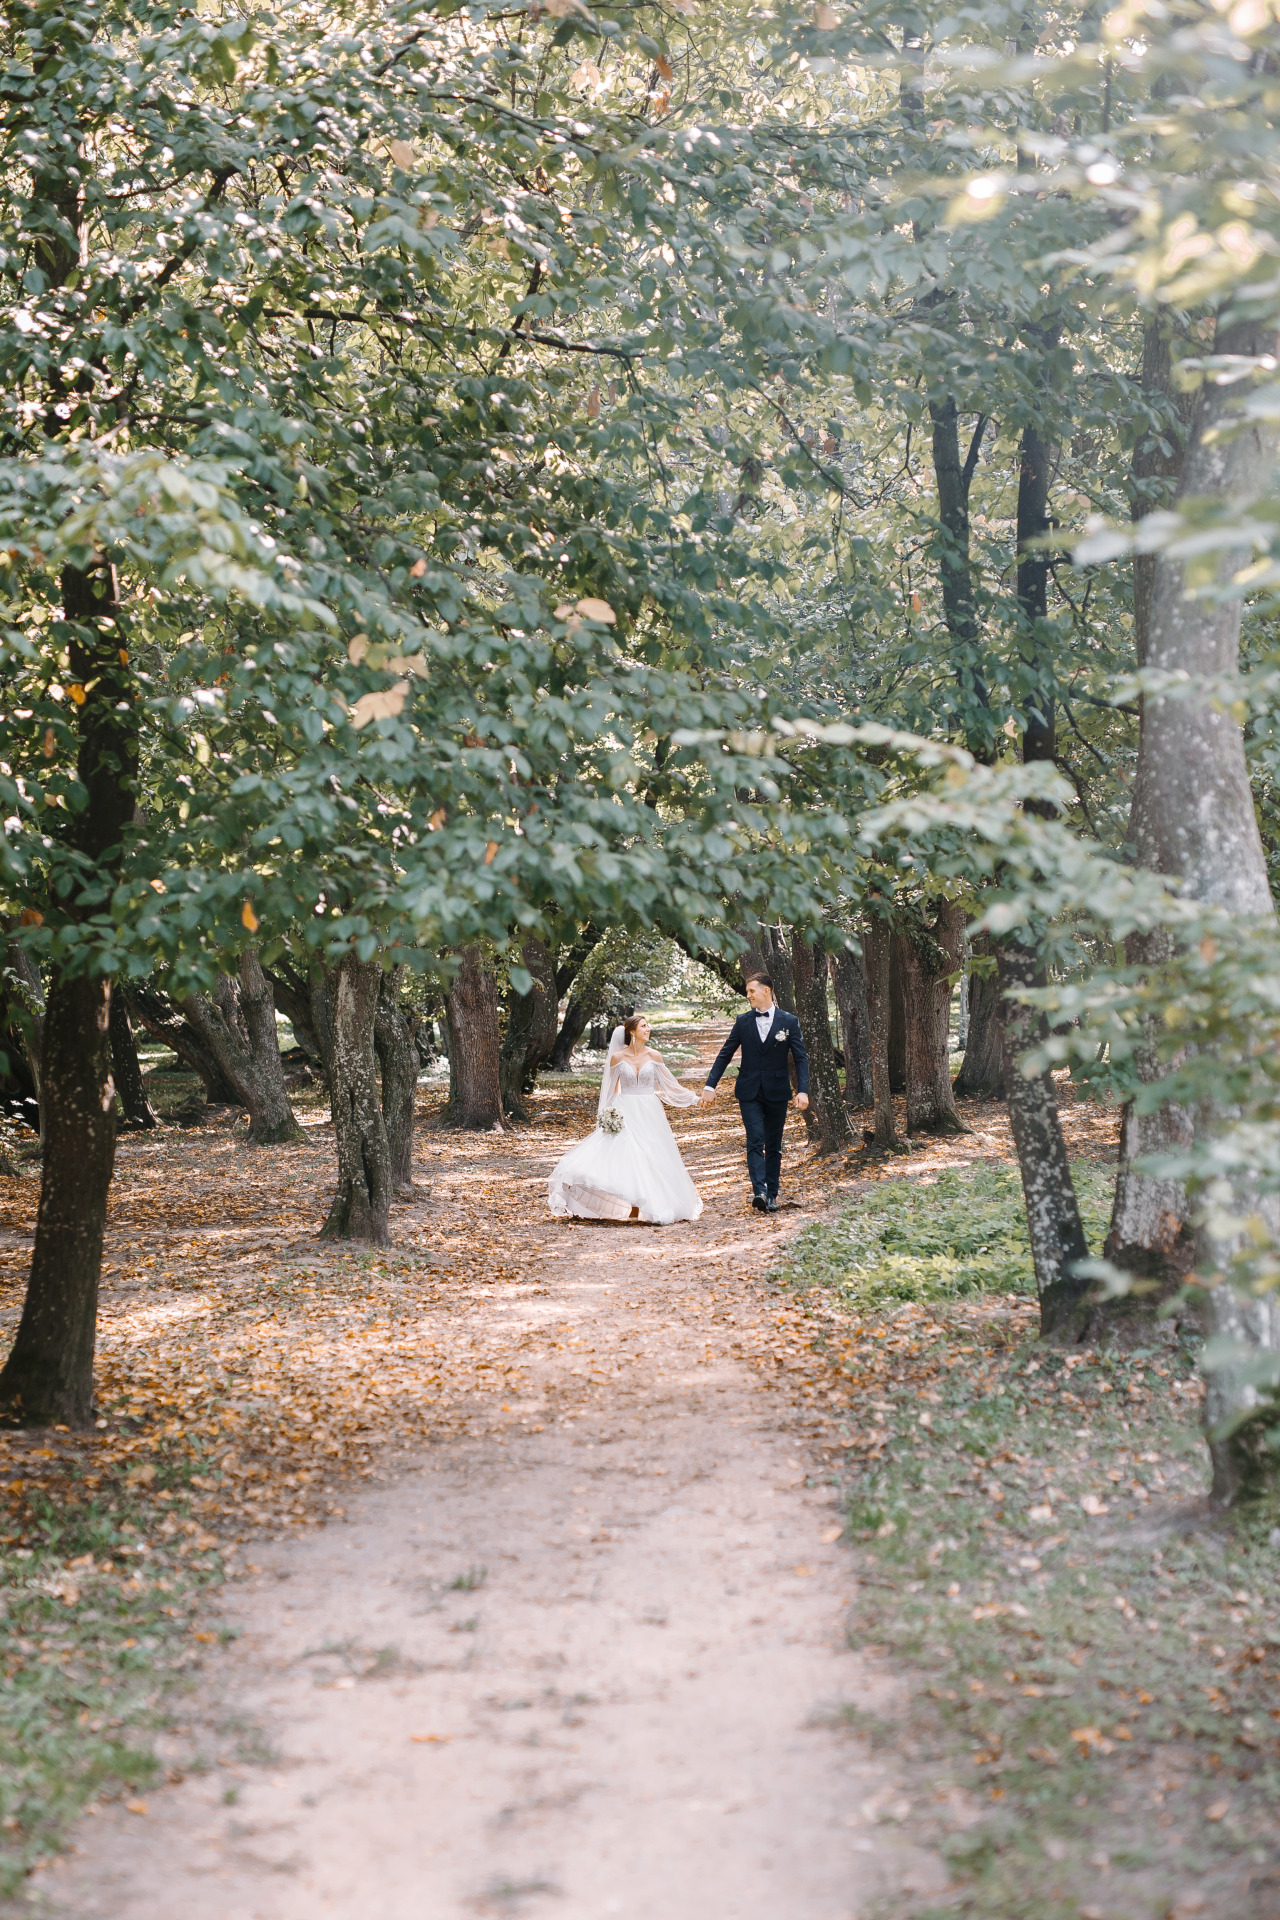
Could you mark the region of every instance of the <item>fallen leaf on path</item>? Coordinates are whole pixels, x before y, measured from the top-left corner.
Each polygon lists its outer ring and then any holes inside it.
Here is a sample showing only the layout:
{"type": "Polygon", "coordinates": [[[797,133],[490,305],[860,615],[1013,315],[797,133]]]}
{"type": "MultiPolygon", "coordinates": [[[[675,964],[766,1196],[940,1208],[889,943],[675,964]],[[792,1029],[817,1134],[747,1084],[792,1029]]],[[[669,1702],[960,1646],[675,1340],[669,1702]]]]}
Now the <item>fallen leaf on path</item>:
{"type": "Polygon", "coordinates": [[[1206,1808],[1205,1818],[1210,1822],[1217,1823],[1224,1819],[1229,1810],[1230,1802],[1224,1798],[1213,1803],[1206,1808]]]}
{"type": "Polygon", "coordinates": [[[455,1736],[431,1733],[425,1734],[415,1734],[410,1735],[411,1742],[422,1744],[448,1744],[455,1736]]]}
{"type": "Polygon", "coordinates": [[[823,1545],[833,1544],[841,1538],[845,1530],[842,1523],[824,1528],[820,1537],[823,1545]]]}

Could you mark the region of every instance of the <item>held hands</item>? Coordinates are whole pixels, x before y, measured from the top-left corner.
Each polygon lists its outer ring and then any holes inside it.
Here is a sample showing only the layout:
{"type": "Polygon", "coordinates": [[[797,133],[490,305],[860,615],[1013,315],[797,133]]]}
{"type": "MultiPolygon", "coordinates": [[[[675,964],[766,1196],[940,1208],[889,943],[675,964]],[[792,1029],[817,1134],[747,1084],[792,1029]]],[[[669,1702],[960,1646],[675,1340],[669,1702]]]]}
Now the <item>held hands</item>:
{"type": "Polygon", "coordinates": [[[798,1110],[803,1111],[807,1109],[809,1105],[809,1096],[805,1093],[798,1093],[795,1097],[795,1105],[798,1110]]]}
{"type": "Polygon", "coordinates": [[[705,1084],[700,1091],[699,1098],[702,1103],[707,1104],[713,1103],[716,1097],[716,1088],[705,1084]]]}

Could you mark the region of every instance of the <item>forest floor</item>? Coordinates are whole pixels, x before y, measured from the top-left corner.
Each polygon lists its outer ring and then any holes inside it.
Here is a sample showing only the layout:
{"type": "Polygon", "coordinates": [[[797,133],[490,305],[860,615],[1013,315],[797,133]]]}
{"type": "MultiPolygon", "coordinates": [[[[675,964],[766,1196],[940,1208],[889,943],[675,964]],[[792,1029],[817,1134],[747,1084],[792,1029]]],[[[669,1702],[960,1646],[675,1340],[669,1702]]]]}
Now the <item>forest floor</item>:
{"type": "MultiPolygon", "coordinates": [[[[422,1097],[416,1196],[396,1208],[387,1254],[317,1244],[333,1167],[323,1109],[302,1101],[303,1143],[256,1151],[220,1120],[120,1142],[99,1346],[99,1433],[0,1435],[6,1625],[0,1686],[0,1911],[139,1920],[289,1920],[374,1914],[829,1920],[956,1914],[1047,1920],[1275,1919],[1280,1910],[1276,1844],[1277,1543],[1266,1516],[1218,1528],[1205,1517],[1193,1352],[1171,1329],[1126,1355],[1041,1350],[1017,1254],[1007,1121],[998,1106],[968,1110],[971,1132],[883,1164],[813,1159],[793,1117],[779,1216],[749,1210],[733,1102],[672,1116],[707,1207],[700,1221],[665,1229],[555,1222],[544,1212],[546,1172],[593,1120],[595,1082],[585,1076],[541,1088],[528,1126],[483,1137],[442,1131],[436,1092],[422,1097]]],[[[0,1182],[0,1323],[7,1337],[19,1309],[38,1184],[0,1182]]],[[[1083,1192],[1101,1194],[1115,1116],[1069,1097],[1064,1113],[1083,1192]]],[[[677,1072],[711,1056],[711,1028],[662,1035],[677,1072]]]]}

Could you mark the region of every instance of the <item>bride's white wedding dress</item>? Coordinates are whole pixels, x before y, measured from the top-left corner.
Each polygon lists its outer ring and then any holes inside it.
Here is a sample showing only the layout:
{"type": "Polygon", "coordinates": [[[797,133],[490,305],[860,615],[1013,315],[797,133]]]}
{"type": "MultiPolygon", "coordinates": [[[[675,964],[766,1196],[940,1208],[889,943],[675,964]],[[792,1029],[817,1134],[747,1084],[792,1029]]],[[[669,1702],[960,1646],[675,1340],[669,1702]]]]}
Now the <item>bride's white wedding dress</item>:
{"type": "Polygon", "coordinates": [[[662,1224],[699,1218],[703,1203],[686,1168],[662,1105],[687,1106],[697,1104],[697,1094],[680,1086],[661,1060],[643,1058],[638,1067],[628,1054],[611,1050],[601,1091],[599,1112],[614,1108],[622,1115],[622,1131],[611,1134],[598,1129],[568,1150],[549,1178],[549,1206],[554,1215],[615,1220],[629,1220],[635,1207],[640,1221],[662,1224]]]}

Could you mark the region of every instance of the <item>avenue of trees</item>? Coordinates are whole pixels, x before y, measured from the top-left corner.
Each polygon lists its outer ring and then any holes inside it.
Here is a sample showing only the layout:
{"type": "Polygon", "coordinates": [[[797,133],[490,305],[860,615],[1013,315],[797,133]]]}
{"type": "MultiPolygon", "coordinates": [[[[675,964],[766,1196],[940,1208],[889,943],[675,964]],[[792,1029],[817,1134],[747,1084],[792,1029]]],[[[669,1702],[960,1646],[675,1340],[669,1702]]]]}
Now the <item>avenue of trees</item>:
{"type": "Polygon", "coordinates": [[[1215,1493],[1225,1502],[1267,1480],[1280,1355],[1276,1077],[1276,667],[1280,30],[1261,0],[1120,7],[698,4],[308,4],[293,9],[15,0],[0,24],[0,857],[5,1093],[39,1113],[43,1180],[28,1299],[0,1389],[8,1418],[81,1424],[90,1417],[98,1271],[117,1126],[154,1125],[135,1047],[146,1031],[249,1117],[251,1142],[287,1141],[295,1127],[275,1033],[279,1010],[331,1094],[337,1167],[325,1234],[386,1243],[391,1198],[408,1177],[414,1081],[429,1044],[448,1046],[452,1125],[518,1124],[540,1068],[561,1067],[661,936],[735,984],[764,964],[811,1037],[815,1144],[898,1149],[897,1093],[911,1134],[961,1128],[956,1094],[1008,1100],[1047,1336],[1128,1336],[1196,1279],[1203,1295],[1215,1493]],[[1061,1059],[1125,1104],[1121,1157],[1107,1246],[1086,1245],[1050,1074],[1061,1059]],[[967,1049],[953,1088],[947,1010],[966,975],[967,1049]]]}

